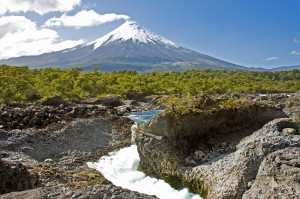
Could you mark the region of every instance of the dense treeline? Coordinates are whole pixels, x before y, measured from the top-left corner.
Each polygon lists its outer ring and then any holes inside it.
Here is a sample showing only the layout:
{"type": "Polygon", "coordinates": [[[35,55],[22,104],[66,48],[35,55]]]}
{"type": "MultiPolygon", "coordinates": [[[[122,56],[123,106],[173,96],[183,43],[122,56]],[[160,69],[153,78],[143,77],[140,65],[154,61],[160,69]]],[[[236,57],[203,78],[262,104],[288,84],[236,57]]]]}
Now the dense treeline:
{"type": "Polygon", "coordinates": [[[55,96],[61,96],[66,99],[76,98],[81,99],[91,97],[95,97],[108,94],[114,94],[124,96],[129,92],[134,91],[147,95],[160,94],[175,94],[180,93],[184,94],[188,93],[193,95],[199,93],[215,94],[232,93],[263,93],[286,92],[295,92],[300,91],[300,70],[277,72],[238,71],[216,70],[194,70],[182,72],[153,72],[145,74],[140,74],[134,71],[123,71],[108,73],[99,73],[97,68],[91,72],[82,72],[82,68],[75,68],[68,70],[64,70],[55,68],[35,69],[31,70],[26,67],[21,67],[2,65],[0,67],[0,102],[12,103],[19,102],[32,102],[45,98],[55,96]]]}

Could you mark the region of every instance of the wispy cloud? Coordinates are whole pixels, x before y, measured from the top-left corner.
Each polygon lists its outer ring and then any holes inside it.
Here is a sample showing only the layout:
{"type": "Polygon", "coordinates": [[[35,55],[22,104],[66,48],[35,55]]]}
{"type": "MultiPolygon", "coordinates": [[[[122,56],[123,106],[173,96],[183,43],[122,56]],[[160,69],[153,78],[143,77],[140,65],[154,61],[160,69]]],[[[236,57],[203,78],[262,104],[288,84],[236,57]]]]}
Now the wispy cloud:
{"type": "Polygon", "coordinates": [[[88,27],[95,26],[114,21],[123,19],[124,20],[128,20],[130,17],[126,15],[120,15],[112,13],[102,15],[97,13],[93,10],[83,10],[73,15],[75,16],[69,16],[65,14],[61,15],[62,16],[58,18],[56,17],[49,19],[45,22],[44,26],[49,27],[61,26],[70,27],[80,28],[83,27],[88,27]]]}
{"type": "Polygon", "coordinates": [[[264,60],[269,61],[277,60],[280,58],[278,57],[274,57],[276,56],[272,57],[269,57],[264,60]]]}
{"type": "Polygon", "coordinates": [[[294,38],[294,42],[297,43],[299,43],[300,41],[300,40],[299,40],[296,38],[294,38]]]}
{"type": "Polygon", "coordinates": [[[79,5],[81,4],[81,0],[53,0],[49,1],[45,0],[1,0],[0,3],[0,15],[3,15],[7,13],[15,13],[32,11],[42,15],[49,12],[55,12],[53,11],[64,12],[72,10],[73,10],[74,7],[79,5]]]}
{"type": "Polygon", "coordinates": [[[295,50],[290,53],[293,55],[300,55],[300,52],[295,50]]]}
{"type": "Polygon", "coordinates": [[[53,30],[45,28],[40,28],[36,26],[35,22],[32,21],[23,16],[2,16],[0,19],[0,59],[3,59],[12,57],[16,57],[24,55],[35,55],[53,51],[56,51],[74,47],[85,42],[84,40],[71,40],[59,41],[59,36],[57,32],[53,30]]]}

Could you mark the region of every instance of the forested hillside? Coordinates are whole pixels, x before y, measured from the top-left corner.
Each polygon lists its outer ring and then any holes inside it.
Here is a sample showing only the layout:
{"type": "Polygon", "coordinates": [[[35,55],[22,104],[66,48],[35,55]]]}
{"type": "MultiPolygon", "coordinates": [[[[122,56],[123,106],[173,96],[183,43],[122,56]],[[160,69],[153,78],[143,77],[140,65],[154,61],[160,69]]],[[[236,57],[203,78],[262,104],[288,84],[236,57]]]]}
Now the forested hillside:
{"type": "Polygon", "coordinates": [[[47,97],[60,96],[66,99],[76,98],[81,99],[99,96],[109,94],[116,94],[124,97],[129,92],[135,91],[145,95],[164,94],[175,94],[179,93],[184,94],[188,93],[193,95],[199,93],[215,94],[234,93],[267,93],[290,92],[296,92],[300,91],[300,70],[276,72],[235,71],[219,70],[194,70],[182,72],[155,72],[144,74],[140,74],[134,71],[123,71],[108,73],[99,73],[97,68],[92,72],[82,72],[82,68],[75,68],[68,70],[64,70],[55,68],[37,69],[32,70],[27,67],[23,67],[0,65],[0,102],[10,103],[25,102],[32,102],[40,100],[47,97]]]}

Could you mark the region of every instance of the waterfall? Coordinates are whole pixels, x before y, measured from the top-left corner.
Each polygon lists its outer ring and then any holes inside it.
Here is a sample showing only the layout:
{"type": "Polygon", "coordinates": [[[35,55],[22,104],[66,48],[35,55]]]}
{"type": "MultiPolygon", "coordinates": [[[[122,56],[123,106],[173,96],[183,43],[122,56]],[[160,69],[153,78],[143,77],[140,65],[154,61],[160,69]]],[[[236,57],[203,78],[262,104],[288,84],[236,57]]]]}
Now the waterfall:
{"type": "Polygon", "coordinates": [[[190,193],[187,188],[180,190],[176,190],[169,185],[169,184],[162,180],[147,176],[144,173],[137,170],[140,160],[138,152],[137,147],[134,142],[135,137],[135,133],[138,125],[146,121],[160,112],[157,111],[150,111],[146,112],[134,113],[128,116],[136,123],[131,127],[132,133],[132,145],[111,153],[107,156],[101,157],[98,162],[88,163],[88,166],[97,170],[107,179],[117,186],[142,193],[150,195],[154,195],[162,199],[200,199],[200,196],[190,193]]]}

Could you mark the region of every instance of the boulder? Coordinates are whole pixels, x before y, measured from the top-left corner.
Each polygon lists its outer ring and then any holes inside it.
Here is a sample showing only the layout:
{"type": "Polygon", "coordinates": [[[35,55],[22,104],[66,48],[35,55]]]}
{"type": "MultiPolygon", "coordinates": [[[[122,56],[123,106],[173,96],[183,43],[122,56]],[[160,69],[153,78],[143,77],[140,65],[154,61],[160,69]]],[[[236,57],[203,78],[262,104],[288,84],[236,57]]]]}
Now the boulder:
{"type": "Polygon", "coordinates": [[[294,129],[299,132],[297,124],[286,118],[278,119],[287,115],[281,110],[273,106],[252,104],[247,106],[242,106],[238,108],[214,110],[183,114],[162,113],[139,128],[137,132],[137,145],[141,160],[140,167],[145,173],[159,177],[167,181],[176,188],[188,187],[192,191],[199,194],[205,198],[230,199],[241,198],[255,179],[258,171],[263,161],[269,154],[287,147],[300,147],[300,136],[296,133],[287,135],[283,133],[284,129],[294,129]]]}
{"type": "Polygon", "coordinates": [[[38,187],[40,184],[38,176],[31,174],[25,166],[20,163],[18,164],[14,164],[7,162],[5,162],[0,159],[0,194],[3,194],[15,191],[21,191],[38,187]]]}
{"type": "Polygon", "coordinates": [[[137,91],[133,90],[128,90],[124,95],[125,99],[130,100],[134,100],[140,102],[144,102],[145,100],[145,95],[137,91]]]}
{"type": "Polygon", "coordinates": [[[50,164],[53,164],[55,162],[53,160],[49,158],[50,159],[46,159],[45,158],[44,163],[50,164]]]}
{"type": "Polygon", "coordinates": [[[250,199],[254,198],[258,199],[273,198],[276,196],[276,198],[298,198],[300,194],[300,147],[287,147],[287,148],[270,153],[263,161],[260,166],[258,173],[253,183],[250,184],[249,188],[243,195],[242,199],[250,199]]]}
{"type": "Polygon", "coordinates": [[[109,96],[99,98],[97,103],[105,106],[116,107],[121,106],[122,104],[122,103],[121,99],[117,96],[113,95],[109,95],[109,96]]]}
{"type": "Polygon", "coordinates": [[[297,132],[298,131],[294,128],[286,128],[282,130],[283,134],[287,135],[296,134],[297,132]]]}
{"type": "Polygon", "coordinates": [[[133,100],[124,100],[123,102],[125,106],[139,106],[139,103],[137,101],[133,100]]]}
{"type": "Polygon", "coordinates": [[[57,96],[53,96],[55,97],[51,97],[47,98],[41,102],[42,105],[49,106],[58,106],[65,103],[65,101],[61,98],[63,97],[57,96]]]}
{"type": "MultiPolygon", "coordinates": [[[[287,128],[296,125],[289,119],[284,118],[282,119],[276,119],[268,123],[251,135],[244,138],[236,145],[236,149],[234,152],[226,154],[218,158],[212,159],[205,164],[199,165],[193,168],[189,174],[183,175],[186,180],[190,182],[192,179],[198,183],[202,182],[207,198],[219,198],[221,199],[242,198],[245,192],[249,189],[249,185],[256,183],[257,173],[264,163],[263,162],[271,153],[290,147],[300,148],[300,136],[296,135],[292,137],[288,137],[282,134],[282,127],[287,128]]],[[[287,176],[282,176],[282,178],[290,178],[287,176]]],[[[252,199],[257,197],[248,197],[252,199]]]]}
{"type": "Polygon", "coordinates": [[[254,128],[261,127],[266,123],[273,119],[287,116],[282,110],[275,107],[270,106],[261,104],[251,104],[244,107],[214,110],[206,110],[199,112],[193,112],[185,114],[180,114],[169,112],[162,112],[162,113],[145,124],[139,129],[139,132],[149,134],[171,138],[187,138],[195,136],[211,134],[215,133],[214,131],[222,132],[226,133],[229,130],[238,129],[248,127],[254,128]]]}

